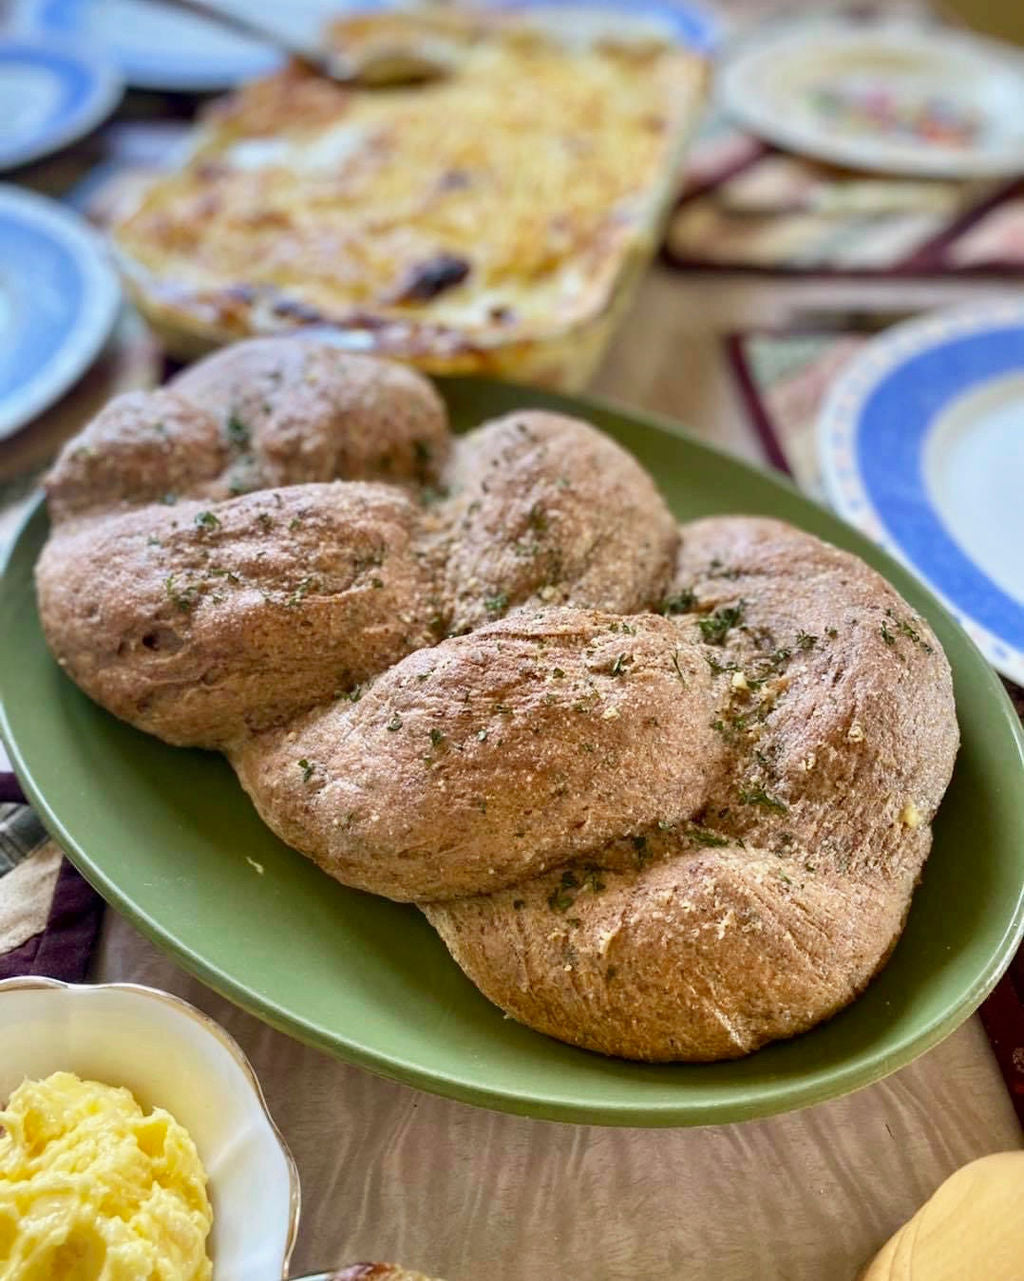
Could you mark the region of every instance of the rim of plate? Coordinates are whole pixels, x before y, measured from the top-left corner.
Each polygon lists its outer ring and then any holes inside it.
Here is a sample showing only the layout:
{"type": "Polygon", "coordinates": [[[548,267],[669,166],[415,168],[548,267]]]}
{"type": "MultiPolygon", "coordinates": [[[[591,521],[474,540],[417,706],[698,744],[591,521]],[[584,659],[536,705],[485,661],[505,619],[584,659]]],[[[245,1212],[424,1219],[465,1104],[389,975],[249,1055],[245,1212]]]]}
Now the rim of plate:
{"type": "MultiPolygon", "coordinates": [[[[1017,897],[1012,915],[971,984],[949,1006],[916,1029],[905,1029],[893,1043],[848,1057],[841,1065],[821,1067],[797,1082],[781,1080],[762,1085],[739,1101],[717,1099],[682,1108],[678,1101],[646,1103],[641,1111],[622,1101],[591,1104],[572,1095],[523,1087],[516,1091],[488,1086],[460,1069],[429,1067],[404,1055],[385,1052],[349,1033],[345,1035],[251,991],[240,977],[179,942],[173,929],[137,905],[79,844],[35,784],[12,730],[5,703],[0,699],[0,731],[27,798],[51,832],[94,887],[148,937],[174,957],[183,968],[244,1009],[287,1034],[370,1071],[432,1093],[475,1105],[549,1121],[654,1128],[728,1123],[783,1113],[840,1097],[881,1080],[934,1047],[958,1028],[992,991],[1024,936],[1024,888],[1017,897]]],[[[545,400],[570,411],[582,407],[622,416],[640,425],[678,437],[679,427],[666,417],[647,411],[638,411],[606,397],[543,393],[545,400]]],[[[1024,763],[1024,729],[993,668],[979,656],[979,678],[986,682],[1016,744],[1018,757],[1024,763]]],[[[13,539],[0,557],[0,582],[5,580],[27,534],[46,502],[41,495],[25,514],[13,539]]],[[[768,482],[814,506],[785,476],[771,475],[768,482]]],[[[688,446],[701,454],[720,457],[722,452],[692,437],[685,437],[688,446]]],[[[729,464],[764,481],[764,470],[732,457],[729,464]]],[[[908,572],[899,562],[892,567],[905,576],[908,572]]],[[[947,614],[944,605],[936,599],[935,610],[947,614]]]]}
{"type": "MultiPolygon", "coordinates": [[[[27,0],[25,20],[29,30],[79,42],[101,43],[106,57],[119,67],[124,80],[133,87],[157,91],[202,93],[226,90],[245,79],[271,71],[278,59],[270,46],[259,46],[257,42],[238,35],[233,36],[243,47],[243,52],[204,54],[191,47],[184,57],[174,49],[161,48],[148,51],[137,46],[121,47],[115,42],[99,42],[86,29],[87,9],[92,0],[27,0]]],[[[216,26],[215,19],[210,18],[210,26],[216,26]]],[[[191,21],[200,21],[197,14],[191,21]]]]}
{"type": "MultiPolygon", "coordinates": [[[[882,515],[871,498],[856,461],[858,432],[866,402],[888,377],[915,356],[958,339],[1001,329],[1024,328],[1024,300],[990,300],[954,306],[903,322],[870,340],[834,383],[825,400],[815,427],[823,478],[831,505],[838,514],[912,571],[942,603],[994,667],[1016,683],[1024,685],[1024,654],[974,619],[934,578],[918,568],[896,537],[889,532],[882,515]]],[[[983,567],[976,566],[983,576],[990,579],[983,567]]]]}
{"type": "Polygon", "coordinates": [[[499,8],[516,11],[545,10],[554,11],[562,9],[609,15],[623,14],[633,23],[651,22],[671,31],[676,40],[685,47],[699,53],[709,53],[718,47],[723,35],[723,17],[698,0],[491,0],[499,8]]]}
{"type": "Polygon", "coordinates": [[[121,293],[115,272],[108,262],[102,240],[76,213],[41,195],[6,184],[0,184],[0,214],[11,214],[61,248],[78,271],[82,282],[80,306],[52,358],[29,370],[20,387],[0,402],[0,439],[9,436],[57,400],[88,369],[108,338],[117,317],[121,293]]]}
{"type": "Polygon", "coordinates": [[[0,62],[21,61],[38,65],[67,81],[69,76],[84,74],[88,80],[79,99],[70,111],[65,104],[59,104],[42,125],[36,127],[19,142],[0,144],[0,169],[15,168],[57,151],[90,132],[112,113],[123,93],[124,83],[114,64],[108,59],[75,43],[46,34],[30,32],[14,32],[0,39],[0,62]]]}
{"type": "MultiPolygon", "coordinates": [[[[250,42],[251,51],[230,56],[220,54],[204,58],[191,52],[186,60],[167,61],[166,53],[158,50],[147,56],[136,50],[119,58],[116,45],[108,46],[107,55],[119,63],[125,79],[134,86],[144,89],[201,92],[227,89],[241,81],[271,71],[278,61],[269,45],[259,53],[255,42],[250,42]]],[[[526,0],[495,0],[498,7],[516,9],[592,8],[603,11],[628,13],[633,18],[651,17],[666,23],[685,46],[706,54],[718,45],[723,27],[720,18],[699,0],[639,0],[635,6],[628,0],[526,0]]],[[[28,19],[34,30],[80,36],[84,12],[83,0],[31,0],[28,19]]],[[[351,11],[376,10],[387,6],[387,0],[355,0],[346,7],[351,11]]],[[[317,21],[326,20],[336,11],[326,4],[317,21]]]]}
{"type": "Polygon", "coordinates": [[[281,1266],[281,1281],[287,1281],[289,1265],[297,1237],[301,1210],[301,1189],[297,1166],[292,1153],[270,1110],[257,1074],[250,1060],[233,1036],[209,1015],[179,996],[147,985],[125,982],[74,984],[44,976],[26,975],[0,980],[0,996],[9,991],[41,989],[61,989],[74,993],[90,993],[106,990],[123,992],[133,996],[156,1000],[175,1009],[195,1023],[224,1047],[246,1078],[261,1108],[268,1126],[284,1157],[289,1179],[289,1224],[281,1266]]]}
{"type": "Polygon", "coordinates": [[[812,41],[828,53],[873,45],[881,51],[924,52],[977,63],[979,75],[991,74],[994,66],[1003,75],[1013,73],[1021,80],[1020,98],[1024,103],[1024,52],[1013,46],[969,32],[906,19],[888,19],[874,24],[826,17],[785,21],[775,32],[740,39],[718,73],[717,96],[726,111],[754,134],[785,149],[859,170],[926,177],[1016,176],[1024,167],[1024,145],[985,152],[922,147],[883,139],[833,136],[823,127],[805,125],[776,106],[761,92],[759,81],[769,67],[776,73],[785,58],[805,56],[812,41]]]}

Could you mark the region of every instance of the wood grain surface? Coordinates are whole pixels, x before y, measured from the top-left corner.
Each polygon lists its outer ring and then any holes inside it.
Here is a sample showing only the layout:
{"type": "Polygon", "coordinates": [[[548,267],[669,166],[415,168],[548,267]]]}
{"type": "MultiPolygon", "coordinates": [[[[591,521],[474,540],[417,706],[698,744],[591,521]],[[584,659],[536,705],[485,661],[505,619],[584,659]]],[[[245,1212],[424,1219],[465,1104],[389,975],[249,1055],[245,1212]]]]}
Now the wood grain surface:
{"type": "MultiPolygon", "coordinates": [[[[336,1062],[265,1027],[178,970],[111,910],[94,972],[96,980],[128,979],[176,991],[211,1014],[234,1034],[252,1059],[299,1166],[304,1205],[295,1274],[361,1259],[389,1259],[449,1281],[851,1281],[871,1254],[954,1169],[979,1155],[1021,1146],[1024,1138],[977,1017],[934,1050],[887,1080],[843,1099],[766,1121],[694,1130],[608,1130],[522,1120],[431,1097],[336,1062]]],[[[658,267],[649,275],[594,386],[601,394],[677,417],[699,435],[749,458],[761,459],[722,358],[721,334],[757,323],[782,323],[801,311],[859,306],[906,308],[998,291],[967,283],[792,282],[724,276],[679,276],[658,267]]]]}

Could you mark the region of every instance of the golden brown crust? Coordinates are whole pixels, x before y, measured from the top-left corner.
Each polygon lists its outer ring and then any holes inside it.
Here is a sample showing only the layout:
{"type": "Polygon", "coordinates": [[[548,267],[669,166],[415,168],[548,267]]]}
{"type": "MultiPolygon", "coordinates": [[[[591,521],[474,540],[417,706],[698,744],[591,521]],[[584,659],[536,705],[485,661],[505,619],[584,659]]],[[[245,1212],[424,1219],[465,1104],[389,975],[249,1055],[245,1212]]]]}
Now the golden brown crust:
{"type": "Polygon", "coordinates": [[[115,401],[64,451],[47,482],[54,528],[36,569],[40,612],[50,646],[70,675],[104,707],[169,741],[224,749],[271,828],[347,884],[420,903],[469,977],[515,1019],[577,1045],[630,1058],[702,1060],[734,1056],[813,1025],[852,1000],[884,962],[900,933],[958,745],[949,670],[933,634],[886,582],[855,558],[774,520],[724,516],[677,528],[647,475],[589,425],[556,415],[522,412],[478,429],[451,451],[441,403],[420,376],[293,339],[243,345],[185,373],[170,390],[115,401]]]}
{"type": "Polygon", "coordinates": [[[229,347],[188,368],[171,381],[171,388],[218,418],[226,438],[237,446],[249,441],[258,458],[259,482],[264,488],[338,478],[423,483],[435,481],[448,455],[449,439],[444,404],[431,384],[406,367],[348,353],[327,343],[297,337],[291,341],[257,339],[229,347]]]}
{"type": "Polygon", "coordinates": [[[414,649],[432,643],[436,613],[432,572],[414,540],[418,510],[398,489],[350,482],[271,489],[212,504],[184,500],[171,507],[150,505],[57,528],[40,557],[36,572],[41,618],[52,650],[69,675],[103,706],[138,727],[177,744],[219,748],[248,730],[279,722],[316,703],[341,696],[414,649]]]}
{"type": "Polygon", "coordinates": [[[812,1026],[854,999],[885,961],[899,933],[930,844],[930,823],[950,776],[958,741],[948,665],[929,629],[881,578],[855,558],[775,521],[725,517],[685,525],[673,598],[685,632],[699,636],[716,685],[715,733],[723,752],[709,785],[712,802],[687,813],[687,820],[596,851],[544,876],[494,894],[425,906],[425,911],[467,973],[489,998],[529,1026],[591,1049],[630,1058],[708,1060],[739,1055],[812,1026]]]}
{"type": "Polygon", "coordinates": [[[458,441],[446,479],[454,497],[445,509],[450,542],[443,590],[455,633],[480,625],[511,606],[570,604],[628,614],[649,609],[663,598],[678,543],[676,524],[649,476],[626,451],[579,420],[543,411],[523,411],[486,424],[458,441]]]}
{"type": "Polygon", "coordinates": [[[230,757],[267,824],[346,884],[398,899],[441,899],[515,883],[567,857],[599,848],[615,835],[678,819],[704,806],[718,748],[711,726],[711,677],[695,643],[683,639],[675,622],[650,615],[627,617],[556,607],[535,613],[522,612],[413,654],[383,674],[355,704],[347,701],[266,734],[244,739],[230,757]]]}

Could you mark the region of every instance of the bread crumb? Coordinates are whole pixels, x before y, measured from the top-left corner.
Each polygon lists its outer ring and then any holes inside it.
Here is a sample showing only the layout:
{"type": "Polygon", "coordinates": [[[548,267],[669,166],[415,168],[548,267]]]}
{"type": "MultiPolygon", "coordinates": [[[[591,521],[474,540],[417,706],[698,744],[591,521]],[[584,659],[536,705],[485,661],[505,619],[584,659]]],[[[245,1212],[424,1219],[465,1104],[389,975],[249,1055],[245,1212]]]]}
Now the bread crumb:
{"type": "Polygon", "coordinates": [[[865,736],[863,727],[859,721],[853,721],[847,734],[848,741],[855,742],[860,742],[864,740],[865,736]]]}
{"type": "Polygon", "coordinates": [[[749,685],[746,677],[744,671],[738,671],[733,673],[731,680],[732,688],[741,691],[749,691],[749,685]]]}
{"type": "Polygon", "coordinates": [[[816,762],[816,753],[812,751],[807,754],[800,762],[799,768],[804,772],[810,772],[815,768],[816,762]]]}
{"type": "Polygon", "coordinates": [[[607,720],[619,718],[620,714],[619,709],[613,706],[605,709],[605,710],[602,714],[602,719],[607,720]]]}
{"type": "Polygon", "coordinates": [[[547,584],[540,589],[539,593],[538,593],[541,599],[547,602],[553,600],[557,594],[557,589],[552,584],[547,584]]]}
{"type": "Polygon", "coordinates": [[[905,803],[900,812],[899,820],[903,825],[912,830],[917,828],[923,823],[923,816],[915,803],[912,800],[905,803]]]}

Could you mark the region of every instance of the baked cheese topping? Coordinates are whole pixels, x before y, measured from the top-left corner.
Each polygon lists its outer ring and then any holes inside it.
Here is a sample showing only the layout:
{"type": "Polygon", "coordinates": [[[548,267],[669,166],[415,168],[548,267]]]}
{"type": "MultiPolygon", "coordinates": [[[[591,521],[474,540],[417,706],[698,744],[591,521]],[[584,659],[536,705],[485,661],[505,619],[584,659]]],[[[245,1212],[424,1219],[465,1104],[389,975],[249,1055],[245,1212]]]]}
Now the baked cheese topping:
{"type": "MultiPolygon", "coordinates": [[[[454,56],[449,73],[422,83],[351,89],[292,69],[255,83],[216,107],[201,130],[186,168],[157,181],[114,232],[131,270],[169,302],[204,309],[207,319],[244,333],[326,321],[364,329],[404,323],[469,341],[503,340],[511,332],[545,333],[599,312],[634,243],[651,235],[652,203],[660,202],[699,78],[699,60],[666,42],[594,43],[570,48],[553,36],[503,23],[476,27],[467,18],[447,47],[454,56]]],[[[372,35],[374,21],[405,30],[407,44],[430,48],[430,19],[388,15],[339,22],[335,33],[341,48],[372,35]]]]}

